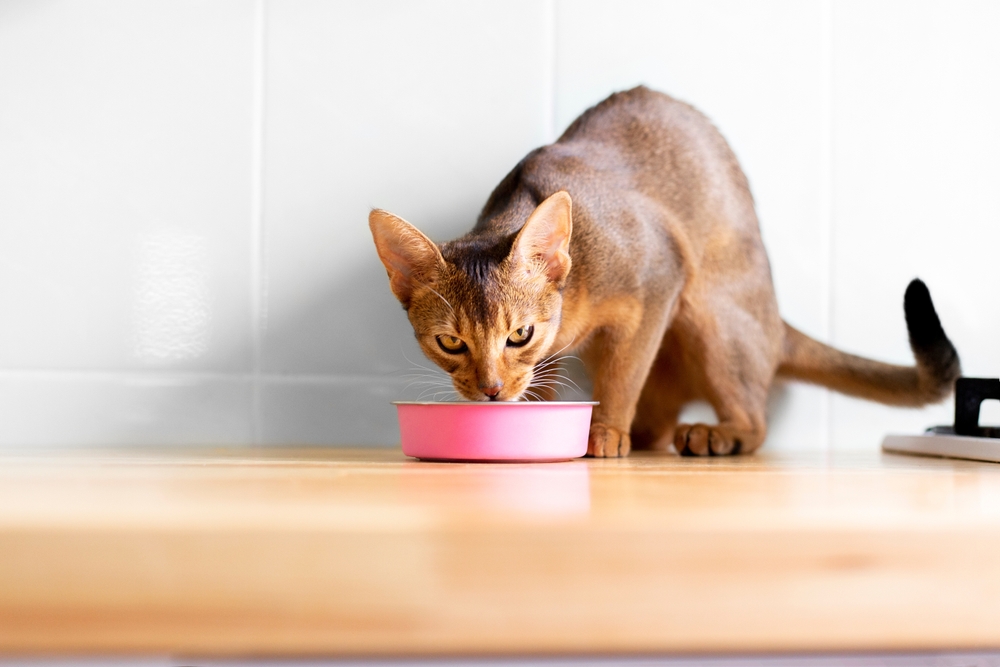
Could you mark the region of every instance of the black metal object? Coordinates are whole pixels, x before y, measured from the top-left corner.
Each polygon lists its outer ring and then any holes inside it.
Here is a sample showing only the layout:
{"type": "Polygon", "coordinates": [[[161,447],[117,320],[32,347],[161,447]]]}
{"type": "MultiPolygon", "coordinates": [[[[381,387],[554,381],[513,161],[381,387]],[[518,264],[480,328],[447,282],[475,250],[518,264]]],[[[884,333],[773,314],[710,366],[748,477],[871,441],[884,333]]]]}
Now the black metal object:
{"type": "Polygon", "coordinates": [[[994,399],[1000,400],[1000,379],[967,378],[961,377],[956,382],[954,434],[958,435],[979,437],[1000,438],[1000,427],[992,426],[979,426],[979,420],[981,403],[985,400],[994,399]]]}

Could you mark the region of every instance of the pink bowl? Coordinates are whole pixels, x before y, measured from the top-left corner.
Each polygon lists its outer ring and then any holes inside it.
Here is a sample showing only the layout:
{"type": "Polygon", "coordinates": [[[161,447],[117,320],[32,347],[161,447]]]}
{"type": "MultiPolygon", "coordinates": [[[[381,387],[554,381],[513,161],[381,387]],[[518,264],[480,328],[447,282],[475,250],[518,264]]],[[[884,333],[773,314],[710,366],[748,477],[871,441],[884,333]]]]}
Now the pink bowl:
{"type": "Polygon", "coordinates": [[[401,402],[394,402],[398,409],[403,454],[422,459],[460,461],[562,461],[586,455],[593,402],[401,402]]]}

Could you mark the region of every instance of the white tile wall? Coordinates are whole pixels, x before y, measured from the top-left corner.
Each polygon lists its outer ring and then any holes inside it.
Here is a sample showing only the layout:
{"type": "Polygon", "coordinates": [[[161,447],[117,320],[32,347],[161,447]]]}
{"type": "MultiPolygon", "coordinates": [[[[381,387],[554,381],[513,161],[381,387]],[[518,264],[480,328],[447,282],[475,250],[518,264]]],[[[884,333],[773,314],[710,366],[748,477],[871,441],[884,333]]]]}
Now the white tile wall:
{"type": "MultiPolygon", "coordinates": [[[[843,1],[834,6],[833,148],[834,220],[831,250],[832,259],[833,343],[846,349],[903,364],[911,360],[902,313],[902,296],[908,281],[918,275],[928,284],[945,327],[960,352],[966,375],[994,377],[1000,375],[1000,277],[997,260],[1000,243],[1000,50],[1000,4],[993,2],[865,2],[843,1]]],[[[952,423],[951,404],[920,410],[889,410],[836,395],[831,410],[832,443],[838,447],[871,447],[885,430],[913,432],[931,423],[952,423]]]]}
{"type": "Polygon", "coordinates": [[[261,363],[266,372],[313,374],[374,374],[398,367],[400,342],[410,339],[400,308],[386,288],[384,271],[374,253],[367,218],[372,207],[387,208],[412,221],[437,240],[446,240],[470,227],[490,190],[524,153],[546,141],[546,72],[537,68],[547,38],[538,2],[470,3],[462,1],[334,3],[319,1],[277,2],[268,6],[264,210],[267,321],[261,363]]]}
{"type": "Polygon", "coordinates": [[[122,373],[0,372],[0,402],[3,406],[0,444],[13,446],[144,444],[169,446],[203,444],[238,445],[253,442],[252,382],[237,375],[184,373],[180,374],[122,373]]]}
{"type": "Polygon", "coordinates": [[[182,369],[238,372],[249,371],[251,150],[253,7],[241,1],[153,1],[144,3],[98,0],[87,2],[4,3],[0,10],[0,278],[0,368],[30,370],[97,370],[182,369]]]}
{"type": "MultiPolygon", "coordinates": [[[[852,351],[902,363],[910,361],[901,309],[902,290],[914,274],[926,279],[969,374],[1000,375],[995,249],[999,244],[1000,118],[1000,5],[994,2],[735,0],[584,0],[329,2],[314,0],[3,3],[0,7],[0,398],[0,444],[255,442],[392,444],[398,437],[389,399],[419,393],[405,373],[420,357],[372,247],[365,220],[370,206],[390,208],[441,241],[467,230],[493,185],[526,151],[548,141],[589,104],[641,81],[694,103],[714,119],[740,157],[755,193],[782,311],[798,327],[852,351]]],[[[825,390],[788,384],[773,392],[770,448],[875,448],[885,431],[950,421],[948,405],[924,411],[895,410],[831,396],[825,390]]]]}

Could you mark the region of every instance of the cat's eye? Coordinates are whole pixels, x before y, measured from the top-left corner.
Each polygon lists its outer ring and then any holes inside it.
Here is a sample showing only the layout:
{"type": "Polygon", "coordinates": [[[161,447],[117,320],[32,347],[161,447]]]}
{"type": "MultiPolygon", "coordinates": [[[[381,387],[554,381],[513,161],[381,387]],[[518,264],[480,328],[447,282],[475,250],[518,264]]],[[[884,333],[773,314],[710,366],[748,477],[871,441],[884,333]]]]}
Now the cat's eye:
{"type": "Polygon", "coordinates": [[[508,337],[507,344],[508,346],[519,347],[528,343],[531,339],[533,332],[533,325],[520,327],[516,330],[508,337]]]}
{"type": "Polygon", "coordinates": [[[436,337],[439,346],[446,352],[452,354],[462,353],[466,348],[465,342],[455,336],[447,335],[440,335],[436,337]]]}

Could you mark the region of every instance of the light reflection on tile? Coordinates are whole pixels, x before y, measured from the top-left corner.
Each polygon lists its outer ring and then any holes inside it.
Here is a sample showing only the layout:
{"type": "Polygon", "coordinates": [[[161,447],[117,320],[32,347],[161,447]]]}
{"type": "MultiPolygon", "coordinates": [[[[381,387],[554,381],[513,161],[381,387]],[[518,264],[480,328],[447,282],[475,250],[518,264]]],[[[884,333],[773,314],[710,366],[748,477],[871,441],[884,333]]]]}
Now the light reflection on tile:
{"type": "MultiPolygon", "coordinates": [[[[236,0],[210,2],[97,0],[89,2],[0,3],[0,294],[0,370],[136,371],[154,365],[198,372],[250,370],[250,226],[254,5],[236,0]],[[173,230],[202,235],[208,255],[197,271],[208,290],[192,285],[163,292],[161,277],[139,270],[146,238],[173,230]],[[202,323],[205,307],[192,304],[212,298],[210,336],[202,323]],[[168,313],[154,315],[145,300],[154,294],[168,313]]],[[[163,273],[162,257],[152,273],[163,273]]]]}
{"type": "Polygon", "coordinates": [[[208,273],[209,260],[206,239],[201,235],[176,231],[162,231],[144,236],[139,247],[134,311],[135,343],[134,354],[141,361],[153,363],[197,359],[205,354],[210,336],[211,318],[208,273]]]}

